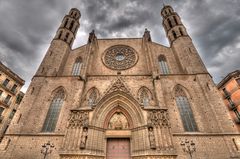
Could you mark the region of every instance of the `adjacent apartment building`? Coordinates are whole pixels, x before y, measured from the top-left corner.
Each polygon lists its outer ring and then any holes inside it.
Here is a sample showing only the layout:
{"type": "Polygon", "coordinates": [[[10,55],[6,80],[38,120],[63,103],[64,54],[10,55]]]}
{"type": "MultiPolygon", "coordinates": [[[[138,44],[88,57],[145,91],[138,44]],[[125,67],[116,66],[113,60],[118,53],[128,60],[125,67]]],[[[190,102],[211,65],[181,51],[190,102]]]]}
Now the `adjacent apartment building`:
{"type": "Polygon", "coordinates": [[[0,142],[3,137],[6,131],[7,130],[12,118],[13,118],[16,111],[24,95],[24,93],[20,91],[25,82],[25,81],[7,67],[2,63],[0,61],[0,142]]]}
{"type": "Polygon", "coordinates": [[[224,99],[224,101],[229,110],[230,114],[232,118],[235,122],[236,126],[240,132],[240,70],[236,70],[236,71],[229,73],[217,86],[218,88],[221,92],[224,99]]]}

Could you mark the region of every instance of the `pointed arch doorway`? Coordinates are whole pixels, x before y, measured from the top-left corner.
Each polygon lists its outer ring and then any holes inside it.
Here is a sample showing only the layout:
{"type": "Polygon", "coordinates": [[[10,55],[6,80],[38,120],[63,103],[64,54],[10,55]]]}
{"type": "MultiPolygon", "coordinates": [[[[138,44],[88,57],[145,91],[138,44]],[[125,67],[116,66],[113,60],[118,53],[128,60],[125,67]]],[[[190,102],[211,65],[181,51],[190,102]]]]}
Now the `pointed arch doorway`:
{"type": "Polygon", "coordinates": [[[106,153],[107,151],[106,159],[130,159],[130,139],[128,138],[107,138],[107,149],[106,153]]]}
{"type": "Polygon", "coordinates": [[[106,159],[129,159],[131,158],[130,147],[130,140],[131,134],[130,127],[132,127],[131,120],[129,115],[125,110],[120,107],[117,107],[110,112],[106,121],[105,125],[107,129],[106,134],[107,143],[106,150],[106,159]]]}

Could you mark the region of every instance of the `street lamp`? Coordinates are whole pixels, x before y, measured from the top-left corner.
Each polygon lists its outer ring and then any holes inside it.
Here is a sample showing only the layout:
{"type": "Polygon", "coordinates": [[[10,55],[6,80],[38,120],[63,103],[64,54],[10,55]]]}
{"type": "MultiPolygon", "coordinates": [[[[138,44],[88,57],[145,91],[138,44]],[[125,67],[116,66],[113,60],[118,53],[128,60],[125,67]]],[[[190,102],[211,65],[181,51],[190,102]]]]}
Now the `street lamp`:
{"type": "Polygon", "coordinates": [[[41,152],[44,156],[44,159],[46,159],[47,155],[51,153],[53,151],[50,149],[54,148],[54,144],[51,144],[49,140],[48,142],[43,144],[42,147],[41,152]]]}
{"type": "Polygon", "coordinates": [[[192,140],[190,141],[186,139],[184,140],[186,141],[181,141],[180,145],[182,146],[183,151],[189,154],[191,159],[192,159],[192,156],[193,154],[196,150],[195,144],[192,140]]]}

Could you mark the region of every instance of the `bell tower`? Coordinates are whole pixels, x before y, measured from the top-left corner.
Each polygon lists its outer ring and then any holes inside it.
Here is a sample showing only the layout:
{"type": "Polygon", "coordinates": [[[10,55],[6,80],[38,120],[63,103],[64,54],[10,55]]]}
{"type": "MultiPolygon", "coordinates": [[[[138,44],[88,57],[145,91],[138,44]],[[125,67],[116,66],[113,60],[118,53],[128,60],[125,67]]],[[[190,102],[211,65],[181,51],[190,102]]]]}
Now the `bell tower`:
{"type": "Polygon", "coordinates": [[[62,23],[59,28],[54,39],[57,40],[62,40],[71,46],[72,46],[73,42],[74,38],[75,40],[76,33],[80,25],[79,22],[79,18],[80,20],[81,15],[79,10],[75,8],[72,8],[69,13],[69,14],[64,17],[62,23]]]}
{"type": "Polygon", "coordinates": [[[171,6],[167,5],[166,7],[165,5],[161,12],[161,14],[163,18],[163,26],[166,32],[168,39],[170,43],[170,44],[174,41],[180,37],[187,36],[188,36],[188,34],[185,27],[184,26],[181,21],[181,19],[177,13],[175,12],[171,6]]]}
{"type": "Polygon", "coordinates": [[[182,22],[180,17],[173,9],[170,5],[165,5],[161,11],[161,15],[163,19],[163,20],[162,24],[165,30],[167,38],[168,38],[169,42],[174,54],[180,65],[180,67],[179,65],[181,71],[178,73],[185,73],[192,74],[203,73],[207,73],[207,71],[193,43],[191,38],[188,34],[186,29],[182,22]]]}
{"type": "Polygon", "coordinates": [[[51,43],[49,48],[35,76],[57,76],[62,75],[63,68],[66,62],[68,55],[71,50],[72,45],[76,36],[77,31],[80,25],[79,20],[81,16],[81,14],[79,10],[75,8],[72,8],[69,12],[63,19],[61,24],[57,31],[55,36],[51,43]]]}

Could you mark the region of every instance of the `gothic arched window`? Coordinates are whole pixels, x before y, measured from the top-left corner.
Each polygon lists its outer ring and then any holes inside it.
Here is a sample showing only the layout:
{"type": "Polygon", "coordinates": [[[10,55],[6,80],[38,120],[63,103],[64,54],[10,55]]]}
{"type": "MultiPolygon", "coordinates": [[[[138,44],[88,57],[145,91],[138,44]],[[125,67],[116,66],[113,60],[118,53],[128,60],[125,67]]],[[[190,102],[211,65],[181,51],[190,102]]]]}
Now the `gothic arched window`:
{"type": "Polygon", "coordinates": [[[64,39],[65,42],[67,42],[69,35],[69,33],[66,33],[66,35],[64,39]]]}
{"type": "Polygon", "coordinates": [[[158,59],[159,63],[160,70],[162,74],[169,74],[170,73],[167,63],[166,59],[164,55],[160,55],[158,59]]]}
{"type": "Polygon", "coordinates": [[[62,35],[62,31],[60,31],[59,34],[58,38],[60,39],[62,35]]]}
{"type": "Polygon", "coordinates": [[[175,40],[177,37],[177,35],[175,31],[172,31],[172,33],[175,40]]]}
{"type": "Polygon", "coordinates": [[[173,16],[174,20],[176,24],[177,26],[178,24],[178,22],[175,16],[173,16]]]}
{"type": "Polygon", "coordinates": [[[73,19],[70,25],[69,30],[72,30],[74,24],[74,20],[73,19]]]}
{"type": "Polygon", "coordinates": [[[67,18],[64,24],[64,27],[66,27],[68,22],[68,20],[67,18]]]}
{"type": "Polygon", "coordinates": [[[182,36],[184,35],[182,29],[183,28],[179,28],[179,31],[182,36]]]}
{"type": "Polygon", "coordinates": [[[176,103],[179,110],[182,121],[185,131],[192,132],[198,131],[196,123],[193,115],[192,110],[189,103],[188,99],[185,93],[180,86],[177,86],[175,89],[175,91],[176,103]]]}
{"type": "Polygon", "coordinates": [[[64,99],[64,91],[63,89],[59,89],[61,90],[57,91],[51,103],[45,120],[42,130],[44,132],[53,132],[55,129],[58,119],[60,112],[64,99]]]}
{"type": "Polygon", "coordinates": [[[82,62],[81,58],[79,56],[75,61],[75,62],[73,66],[72,73],[72,75],[76,76],[80,75],[81,68],[82,62]]]}
{"type": "Polygon", "coordinates": [[[88,105],[91,107],[96,104],[97,98],[97,94],[96,89],[93,89],[89,96],[88,101],[88,105]]]}
{"type": "Polygon", "coordinates": [[[172,28],[172,24],[170,20],[168,18],[167,20],[170,27],[171,28],[172,28]]]}
{"type": "Polygon", "coordinates": [[[141,87],[139,90],[138,97],[139,95],[139,101],[144,107],[149,106],[149,103],[151,99],[151,94],[149,90],[145,87],[141,87]]]}

